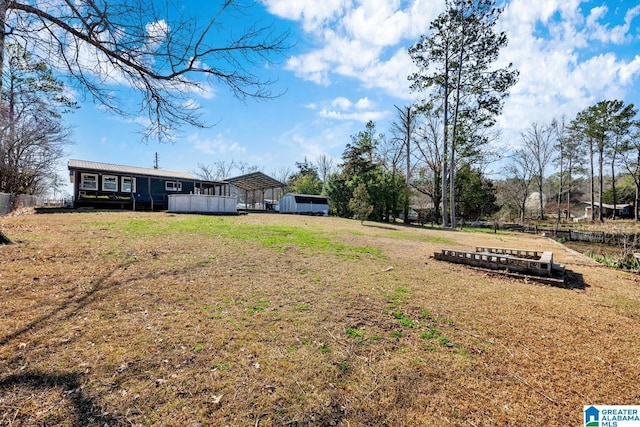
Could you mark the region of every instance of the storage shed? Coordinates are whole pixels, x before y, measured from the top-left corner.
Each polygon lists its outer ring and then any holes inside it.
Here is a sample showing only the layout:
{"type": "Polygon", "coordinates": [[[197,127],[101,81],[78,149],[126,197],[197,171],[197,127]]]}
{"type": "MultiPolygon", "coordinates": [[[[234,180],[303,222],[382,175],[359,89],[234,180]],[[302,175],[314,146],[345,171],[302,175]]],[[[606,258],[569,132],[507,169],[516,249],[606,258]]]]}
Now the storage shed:
{"type": "Polygon", "coordinates": [[[328,216],[329,210],[328,200],[325,196],[288,193],[281,197],[279,204],[279,212],[282,213],[298,214],[315,215],[328,216]]]}

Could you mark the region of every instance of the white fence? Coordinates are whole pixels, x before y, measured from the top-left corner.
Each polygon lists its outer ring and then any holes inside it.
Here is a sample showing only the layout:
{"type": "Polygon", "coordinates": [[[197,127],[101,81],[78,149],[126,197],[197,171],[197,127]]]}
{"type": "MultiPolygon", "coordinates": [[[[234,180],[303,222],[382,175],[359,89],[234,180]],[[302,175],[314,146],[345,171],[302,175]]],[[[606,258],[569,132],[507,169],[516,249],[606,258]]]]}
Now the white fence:
{"type": "Polygon", "coordinates": [[[237,213],[237,201],[236,197],[213,195],[178,194],[168,196],[168,211],[178,213],[204,213],[233,214],[237,213]]]}

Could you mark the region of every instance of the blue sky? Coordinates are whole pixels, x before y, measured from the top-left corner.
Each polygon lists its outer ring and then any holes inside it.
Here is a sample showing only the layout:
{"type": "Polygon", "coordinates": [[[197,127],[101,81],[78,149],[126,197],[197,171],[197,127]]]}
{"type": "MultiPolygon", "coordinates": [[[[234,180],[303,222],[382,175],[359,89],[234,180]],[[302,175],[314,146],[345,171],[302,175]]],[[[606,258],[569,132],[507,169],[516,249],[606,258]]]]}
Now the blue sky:
{"type": "MultiPolygon", "coordinates": [[[[207,98],[193,96],[211,127],[204,129],[186,128],[175,144],[142,142],[135,120],[110,115],[86,101],[79,110],[65,118],[73,130],[73,145],[69,146],[68,158],[150,167],[157,151],[161,168],[193,172],[199,165],[232,160],[258,166],[263,172],[275,176],[287,169],[295,171],[295,162],[314,161],[323,154],[339,161],[350,136],[362,130],[367,120],[375,120],[378,132],[387,132],[391,121],[395,118],[394,107],[411,103],[415,95],[409,92],[407,77],[414,69],[406,49],[428,30],[429,24],[444,8],[444,0],[263,0],[252,12],[256,19],[272,22],[279,28],[290,31],[293,47],[277,65],[255,71],[279,79],[272,89],[284,95],[269,101],[239,101],[224,87],[214,87],[207,98]]],[[[640,104],[640,5],[630,0],[510,0],[505,2],[498,28],[508,33],[509,45],[501,54],[500,64],[512,62],[520,72],[519,83],[513,87],[498,123],[502,138],[495,144],[507,148],[517,146],[520,134],[533,122],[544,123],[564,115],[572,119],[577,112],[603,99],[621,99],[628,103],[640,104]]],[[[204,15],[210,2],[192,1],[187,6],[196,8],[204,15]]],[[[60,174],[66,175],[66,164],[60,174]]]]}

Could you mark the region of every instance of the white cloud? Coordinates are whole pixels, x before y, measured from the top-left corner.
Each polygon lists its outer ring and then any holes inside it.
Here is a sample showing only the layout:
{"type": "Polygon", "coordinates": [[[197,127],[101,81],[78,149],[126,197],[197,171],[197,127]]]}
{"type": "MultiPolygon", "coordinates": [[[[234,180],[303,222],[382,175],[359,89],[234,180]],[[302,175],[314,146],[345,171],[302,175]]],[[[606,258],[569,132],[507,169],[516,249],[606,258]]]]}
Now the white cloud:
{"type": "MultiPolygon", "coordinates": [[[[357,79],[368,76],[367,86],[384,88],[389,85],[386,72],[378,79],[379,71],[388,66],[392,68],[396,67],[398,44],[402,43],[408,46],[413,43],[418,36],[427,30],[430,22],[443,8],[444,1],[416,0],[409,2],[397,0],[333,1],[322,7],[317,5],[325,2],[308,1],[264,0],[271,12],[280,16],[301,21],[304,30],[318,41],[319,48],[291,57],[286,66],[299,77],[326,86],[330,84],[332,75],[345,76],[357,79]],[[393,56],[388,60],[382,59],[389,54],[393,56]]],[[[406,46],[400,49],[406,54],[406,46]]]]}
{"type": "Polygon", "coordinates": [[[285,132],[278,138],[280,144],[287,147],[286,151],[288,158],[288,164],[292,164],[305,158],[305,157],[310,161],[314,161],[323,154],[334,159],[339,159],[346,140],[347,142],[351,129],[349,122],[339,122],[328,126],[323,122],[321,122],[303,125],[299,124],[285,132]],[[313,128],[313,132],[309,132],[309,128],[313,128]]]}
{"type": "Polygon", "coordinates": [[[314,104],[312,109],[316,111],[319,118],[341,121],[353,121],[365,123],[370,120],[376,121],[384,118],[389,115],[388,111],[382,111],[376,110],[375,103],[366,97],[360,99],[354,102],[345,97],[337,97],[330,101],[314,104]]]}
{"type": "Polygon", "coordinates": [[[632,22],[636,16],[640,15],[640,5],[628,10],[625,15],[623,24],[611,27],[608,23],[602,24],[598,22],[606,17],[608,10],[605,6],[596,7],[591,10],[587,20],[587,30],[590,39],[605,43],[621,44],[629,42],[634,39],[634,35],[630,34],[631,26],[632,22]]]}
{"type": "Polygon", "coordinates": [[[237,142],[233,141],[229,141],[220,133],[216,135],[213,139],[209,138],[202,138],[198,133],[194,133],[187,138],[188,142],[192,145],[195,150],[207,154],[212,154],[244,153],[247,150],[237,142]]]}
{"type": "Polygon", "coordinates": [[[620,68],[619,73],[621,83],[626,85],[631,83],[633,78],[637,78],[640,74],[640,55],[636,55],[634,59],[630,63],[622,64],[620,68]]]}
{"type": "MultiPolygon", "coordinates": [[[[623,18],[615,26],[605,22],[615,14],[605,6],[582,0],[507,0],[504,11],[498,22],[498,30],[506,32],[510,44],[502,51],[497,67],[512,63],[520,72],[519,82],[510,91],[499,124],[507,138],[515,137],[533,121],[542,122],[565,115],[569,117],[600,99],[623,98],[640,76],[640,54],[624,59],[616,49],[630,42],[640,10],[640,5],[632,7],[616,6],[615,15],[623,18]]],[[[362,0],[318,2],[314,1],[264,0],[271,12],[301,22],[303,30],[317,46],[292,57],[286,66],[299,77],[326,86],[341,77],[347,77],[360,84],[360,89],[378,90],[400,100],[410,101],[419,95],[410,93],[407,76],[417,70],[406,50],[422,34],[427,33],[430,22],[444,9],[444,1],[416,0],[362,0]]],[[[390,114],[365,103],[370,98],[362,97],[361,101],[343,99],[309,105],[321,118],[336,121],[361,121],[387,119],[390,114]]]]}
{"type": "MultiPolygon", "coordinates": [[[[588,10],[586,16],[580,13],[581,0],[534,2],[524,0],[511,0],[498,25],[507,33],[509,44],[500,57],[503,62],[512,62],[520,72],[519,82],[511,91],[511,95],[505,103],[504,114],[498,121],[506,140],[512,140],[533,121],[543,122],[566,115],[571,118],[579,111],[602,99],[624,98],[627,90],[640,71],[640,56],[628,62],[607,49],[606,43],[622,43],[624,33],[628,32],[628,24],[611,28],[598,23],[609,13],[606,7],[598,7],[588,10]],[[596,39],[604,45],[596,51],[592,41],[596,39]]],[[[627,23],[637,14],[636,8],[627,11],[625,19],[627,23]]]]}
{"type": "Polygon", "coordinates": [[[351,2],[351,0],[298,0],[294,1],[288,0],[262,0],[270,13],[290,20],[301,21],[304,29],[308,32],[313,32],[323,27],[325,23],[341,13],[351,2]]]}
{"type": "Polygon", "coordinates": [[[147,48],[150,50],[154,50],[162,44],[166,39],[169,33],[170,29],[169,25],[163,20],[158,20],[160,21],[150,22],[145,25],[145,29],[147,34],[147,48]]]}
{"type": "Polygon", "coordinates": [[[375,121],[385,118],[387,115],[387,113],[383,111],[375,111],[353,112],[342,112],[333,110],[323,109],[317,114],[323,118],[338,120],[345,120],[362,122],[366,122],[370,120],[375,121]]]}
{"type": "Polygon", "coordinates": [[[352,102],[346,98],[344,97],[338,97],[331,101],[331,106],[336,107],[342,110],[346,110],[350,108],[352,106],[352,102]]]}
{"type": "Polygon", "coordinates": [[[362,98],[355,103],[355,108],[359,110],[364,110],[374,108],[374,103],[366,97],[362,98]]]}

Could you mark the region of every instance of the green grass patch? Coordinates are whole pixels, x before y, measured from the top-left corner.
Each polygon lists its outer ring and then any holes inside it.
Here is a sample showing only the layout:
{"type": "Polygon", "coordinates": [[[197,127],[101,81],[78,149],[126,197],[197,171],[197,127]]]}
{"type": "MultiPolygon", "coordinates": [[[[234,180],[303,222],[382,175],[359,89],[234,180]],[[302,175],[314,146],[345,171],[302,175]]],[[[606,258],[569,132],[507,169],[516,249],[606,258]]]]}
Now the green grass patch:
{"type": "Polygon", "coordinates": [[[268,300],[263,298],[260,298],[249,305],[247,312],[249,315],[253,315],[257,313],[261,312],[268,308],[270,304],[268,300]]]}
{"type": "Polygon", "coordinates": [[[440,333],[437,329],[433,328],[430,328],[426,331],[421,333],[420,336],[421,339],[428,340],[438,337],[440,333]]]}
{"type": "Polygon", "coordinates": [[[397,319],[398,319],[400,324],[405,327],[414,328],[416,325],[415,321],[398,310],[396,310],[393,314],[393,316],[397,319]]]}
{"type": "Polygon", "coordinates": [[[449,347],[453,346],[451,342],[448,338],[443,336],[439,336],[438,339],[439,344],[442,346],[449,347]]]}
{"type": "MultiPolygon", "coordinates": [[[[119,223],[103,223],[114,229],[119,227],[122,232],[132,237],[148,237],[187,234],[197,234],[202,237],[248,241],[252,241],[260,245],[281,251],[294,247],[313,253],[332,253],[341,258],[357,259],[363,255],[367,255],[376,258],[383,258],[382,252],[375,248],[363,246],[353,246],[344,244],[327,237],[321,231],[283,225],[272,225],[244,224],[233,218],[212,218],[208,216],[182,216],[178,217],[167,217],[156,219],[133,219],[119,223]]],[[[93,226],[107,227],[101,223],[93,226]]]]}
{"type": "Polygon", "coordinates": [[[306,303],[295,303],[293,309],[297,312],[305,312],[310,311],[311,307],[310,304],[306,303]]]}
{"type": "Polygon", "coordinates": [[[346,330],[346,335],[351,338],[362,338],[364,334],[363,331],[359,330],[355,328],[347,327],[346,330]]]}
{"type": "Polygon", "coordinates": [[[423,242],[436,245],[457,246],[462,246],[462,244],[455,240],[441,236],[427,235],[420,233],[415,233],[403,231],[399,231],[391,233],[391,237],[406,240],[411,240],[423,242]]]}
{"type": "Polygon", "coordinates": [[[402,286],[397,286],[392,294],[387,294],[386,296],[387,302],[394,306],[398,305],[400,303],[410,299],[409,291],[406,287],[402,286]]]}

